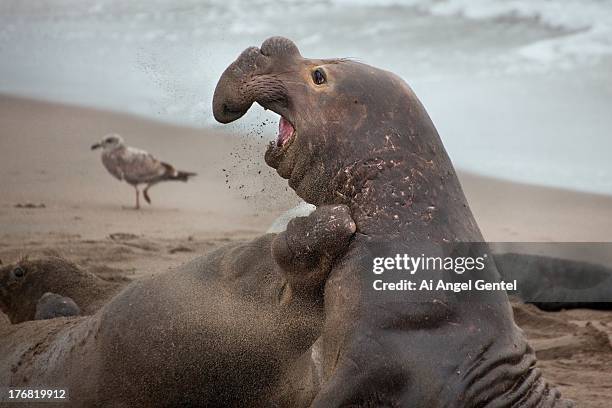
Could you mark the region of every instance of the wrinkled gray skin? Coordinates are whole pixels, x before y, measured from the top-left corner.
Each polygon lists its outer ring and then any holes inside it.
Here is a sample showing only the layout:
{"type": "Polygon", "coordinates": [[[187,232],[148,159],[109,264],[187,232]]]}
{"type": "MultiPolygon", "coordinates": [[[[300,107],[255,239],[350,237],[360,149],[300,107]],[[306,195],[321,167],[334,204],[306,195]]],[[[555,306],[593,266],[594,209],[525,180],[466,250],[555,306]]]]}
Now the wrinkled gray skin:
{"type": "Polygon", "coordinates": [[[35,320],[42,320],[51,319],[59,317],[66,317],[77,316],[81,314],[80,309],[73,299],[56,294],[48,292],[47,291],[39,300],[36,305],[35,320]]]}
{"type": "Polygon", "coordinates": [[[293,219],[284,233],[266,234],[250,242],[231,244],[175,270],[131,284],[93,316],[41,321],[29,321],[15,325],[0,325],[0,386],[27,387],[68,387],[71,407],[164,407],[191,406],[226,407],[268,407],[270,398],[282,375],[312,344],[320,332],[323,316],[322,293],[324,282],[336,259],[346,248],[355,230],[346,205],[322,206],[308,217],[293,219]]]}
{"type": "MultiPolygon", "coordinates": [[[[416,256],[448,256],[457,252],[453,243],[483,241],[446,152],[427,113],[409,87],[400,78],[388,72],[354,61],[305,59],[290,40],[278,37],[266,40],[260,48],[249,47],[224,72],[216,88],[213,103],[215,119],[225,124],[241,117],[254,102],[283,116],[296,129],[289,141],[270,144],[265,159],[307,203],[316,205],[347,204],[358,230],[345,255],[334,264],[324,288],[324,325],[315,343],[290,369],[271,397],[278,406],[345,407],[533,407],[572,406],[542,379],[533,351],[514,322],[507,297],[503,292],[452,293],[423,291],[407,293],[374,292],[371,288],[372,258],[406,253],[416,256]],[[326,81],[314,81],[323,75],[326,81]]],[[[488,260],[485,270],[470,277],[494,281],[500,278],[493,262],[488,260]]],[[[415,278],[453,280],[452,272],[433,273],[415,278]]],[[[406,277],[405,272],[392,271],[383,275],[390,283],[406,277]]],[[[485,245],[470,249],[487,253],[485,245]]]]}

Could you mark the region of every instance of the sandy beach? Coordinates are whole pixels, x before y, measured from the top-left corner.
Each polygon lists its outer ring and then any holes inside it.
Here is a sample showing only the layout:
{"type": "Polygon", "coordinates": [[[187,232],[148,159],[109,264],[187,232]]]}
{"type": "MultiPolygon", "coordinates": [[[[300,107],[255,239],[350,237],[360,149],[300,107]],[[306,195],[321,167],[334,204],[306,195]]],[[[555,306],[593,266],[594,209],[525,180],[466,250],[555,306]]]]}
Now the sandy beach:
{"type": "MultiPolygon", "coordinates": [[[[106,279],[135,279],[164,271],[231,241],[251,238],[263,233],[276,217],[297,203],[298,199],[285,182],[263,163],[264,138],[257,136],[257,129],[235,135],[213,128],[207,130],[175,126],[126,115],[85,108],[0,96],[0,259],[5,265],[27,255],[59,254],[106,279]],[[111,131],[124,136],[128,144],[142,148],[181,169],[197,172],[198,176],[188,183],[163,183],[151,189],[152,204],[138,211],[128,208],[134,205],[134,192],[131,187],[112,178],[102,166],[98,152],[90,151],[90,146],[111,131]]],[[[460,172],[460,178],[473,211],[486,239],[495,242],[612,242],[612,197],[519,184],[460,172]]],[[[579,400],[582,407],[608,407],[612,386],[605,376],[612,371],[612,313],[581,310],[546,314],[531,307],[519,306],[516,317],[535,347],[546,376],[567,396],[579,400]]],[[[612,255],[604,251],[592,255],[592,260],[612,265],[612,255]]]]}

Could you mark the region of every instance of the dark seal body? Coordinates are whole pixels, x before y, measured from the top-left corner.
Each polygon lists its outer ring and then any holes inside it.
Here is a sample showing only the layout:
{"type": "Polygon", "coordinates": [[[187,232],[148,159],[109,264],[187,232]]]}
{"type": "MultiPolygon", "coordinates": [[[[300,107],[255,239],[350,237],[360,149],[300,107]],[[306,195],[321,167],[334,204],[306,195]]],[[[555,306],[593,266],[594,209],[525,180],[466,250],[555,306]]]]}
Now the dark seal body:
{"type": "MultiPolygon", "coordinates": [[[[277,37],[266,40],[260,48],[248,48],[226,70],[218,83],[213,102],[215,117],[223,124],[241,117],[255,101],[281,115],[281,132],[266,154],[266,160],[306,202],[316,205],[344,204],[349,207],[358,230],[346,254],[334,264],[324,289],[324,327],[316,342],[289,371],[274,400],[280,406],[343,407],[463,407],[496,406],[544,407],[572,405],[541,377],[534,354],[514,321],[506,292],[454,293],[433,291],[382,293],[372,290],[372,259],[403,254],[430,256],[454,256],[464,254],[484,254],[488,252],[439,135],[422,105],[405,82],[391,73],[360,63],[340,59],[324,60],[303,58],[292,41],[277,37]]],[[[492,259],[482,271],[470,277],[495,282],[500,278],[492,259]]],[[[455,280],[453,273],[441,272],[417,279],[455,280]]],[[[398,271],[384,275],[389,282],[403,277],[398,271]]]]}
{"type": "Polygon", "coordinates": [[[511,294],[518,296],[523,302],[532,303],[542,310],[555,311],[565,309],[586,308],[602,310],[612,310],[612,269],[591,263],[543,256],[511,253],[496,255],[495,260],[502,276],[506,279],[517,280],[518,284],[517,290],[511,294]]]}

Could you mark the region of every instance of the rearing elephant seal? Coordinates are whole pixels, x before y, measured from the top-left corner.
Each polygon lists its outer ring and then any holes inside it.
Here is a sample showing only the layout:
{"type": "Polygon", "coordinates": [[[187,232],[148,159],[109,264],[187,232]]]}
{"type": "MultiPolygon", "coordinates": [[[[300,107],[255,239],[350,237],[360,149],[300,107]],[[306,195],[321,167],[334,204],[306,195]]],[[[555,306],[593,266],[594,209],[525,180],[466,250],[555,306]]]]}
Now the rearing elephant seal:
{"type": "MultiPolygon", "coordinates": [[[[392,258],[399,254],[457,259],[457,254],[487,255],[486,245],[454,245],[483,241],[447,153],[425,109],[405,82],[394,74],[347,59],[303,59],[293,41],[278,37],[266,40],[260,48],[248,48],[226,69],[216,88],[213,103],[215,118],[223,124],[237,120],[256,102],[281,115],[278,139],[271,144],[264,158],[306,202],[317,205],[347,204],[358,229],[345,255],[334,264],[324,288],[324,327],[316,342],[289,371],[275,393],[275,403],[282,406],[341,407],[563,407],[572,405],[542,379],[533,351],[514,322],[505,291],[459,292],[418,290],[378,292],[373,289],[372,267],[374,258],[392,258]]],[[[459,275],[452,269],[413,274],[418,284],[431,279],[454,283],[459,275]]],[[[482,270],[469,275],[494,284],[500,278],[491,259],[482,270]]],[[[396,269],[381,275],[385,282],[397,282],[411,275],[396,269]]]]}

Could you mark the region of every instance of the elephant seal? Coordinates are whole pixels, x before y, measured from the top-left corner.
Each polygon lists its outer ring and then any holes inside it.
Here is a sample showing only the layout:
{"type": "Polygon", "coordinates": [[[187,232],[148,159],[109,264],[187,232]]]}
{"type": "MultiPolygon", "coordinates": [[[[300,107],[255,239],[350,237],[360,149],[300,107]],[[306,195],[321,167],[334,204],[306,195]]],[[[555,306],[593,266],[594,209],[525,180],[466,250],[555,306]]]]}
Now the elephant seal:
{"type": "Polygon", "coordinates": [[[78,306],[82,314],[87,315],[95,313],[100,308],[113,296],[119,292],[124,285],[103,280],[92,274],[81,269],[73,263],[60,257],[46,257],[38,259],[30,260],[25,258],[16,263],[0,267],[0,310],[7,314],[13,324],[35,319],[37,304],[43,295],[48,292],[71,298],[78,306]]]}
{"type": "Polygon", "coordinates": [[[507,279],[518,280],[517,290],[510,293],[517,296],[524,302],[533,304],[542,310],[551,311],[556,311],[564,309],[587,308],[599,310],[612,310],[612,270],[603,266],[590,263],[543,256],[511,253],[495,255],[495,260],[501,274],[507,279]]]}
{"type": "MultiPolygon", "coordinates": [[[[341,407],[467,407],[490,406],[557,407],[573,406],[542,378],[533,351],[514,322],[505,291],[459,292],[446,291],[378,292],[372,288],[374,258],[389,259],[403,253],[435,259],[471,254],[486,256],[487,249],[442,142],[428,114],[407,84],[395,74],[346,59],[309,59],[302,57],[295,43],[278,36],[265,41],[260,48],[247,48],[224,72],[217,85],[213,100],[213,114],[220,123],[229,123],[243,116],[254,102],[281,115],[278,137],[266,151],[265,159],[307,203],[317,206],[346,204],[358,229],[345,254],[335,262],[324,287],[324,323],[319,337],[286,374],[273,395],[273,403],[280,406],[341,407]]],[[[454,283],[459,276],[453,269],[414,274],[417,284],[433,279],[454,283]]],[[[500,279],[493,260],[488,258],[483,269],[469,277],[494,283],[500,279]]],[[[385,281],[398,282],[407,275],[397,269],[384,272],[385,281]]]]}
{"type": "Polygon", "coordinates": [[[307,217],[293,219],[281,234],[267,234],[248,242],[230,244],[174,270],[149,278],[132,282],[93,316],[25,322],[18,325],[0,326],[0,384],[15,387],[40,386],[69,389],[70,405],[80,407],[157,407],[180,406],[241,407],[268,407],[274,391],[281,378],[317,338],[323,322],[323,285],[336,260],[347,248],[356,228],[345,205],[321,206],[307,217]]]}
{"type": "Polygon", "coordinates": [[[51,319],[59,317],[66,317],[77,316],[81,314],[80,309],[73,299],[49,292],[46,292],[39,300],[36,305],[35,320],[42,320],[51,319]]]}

